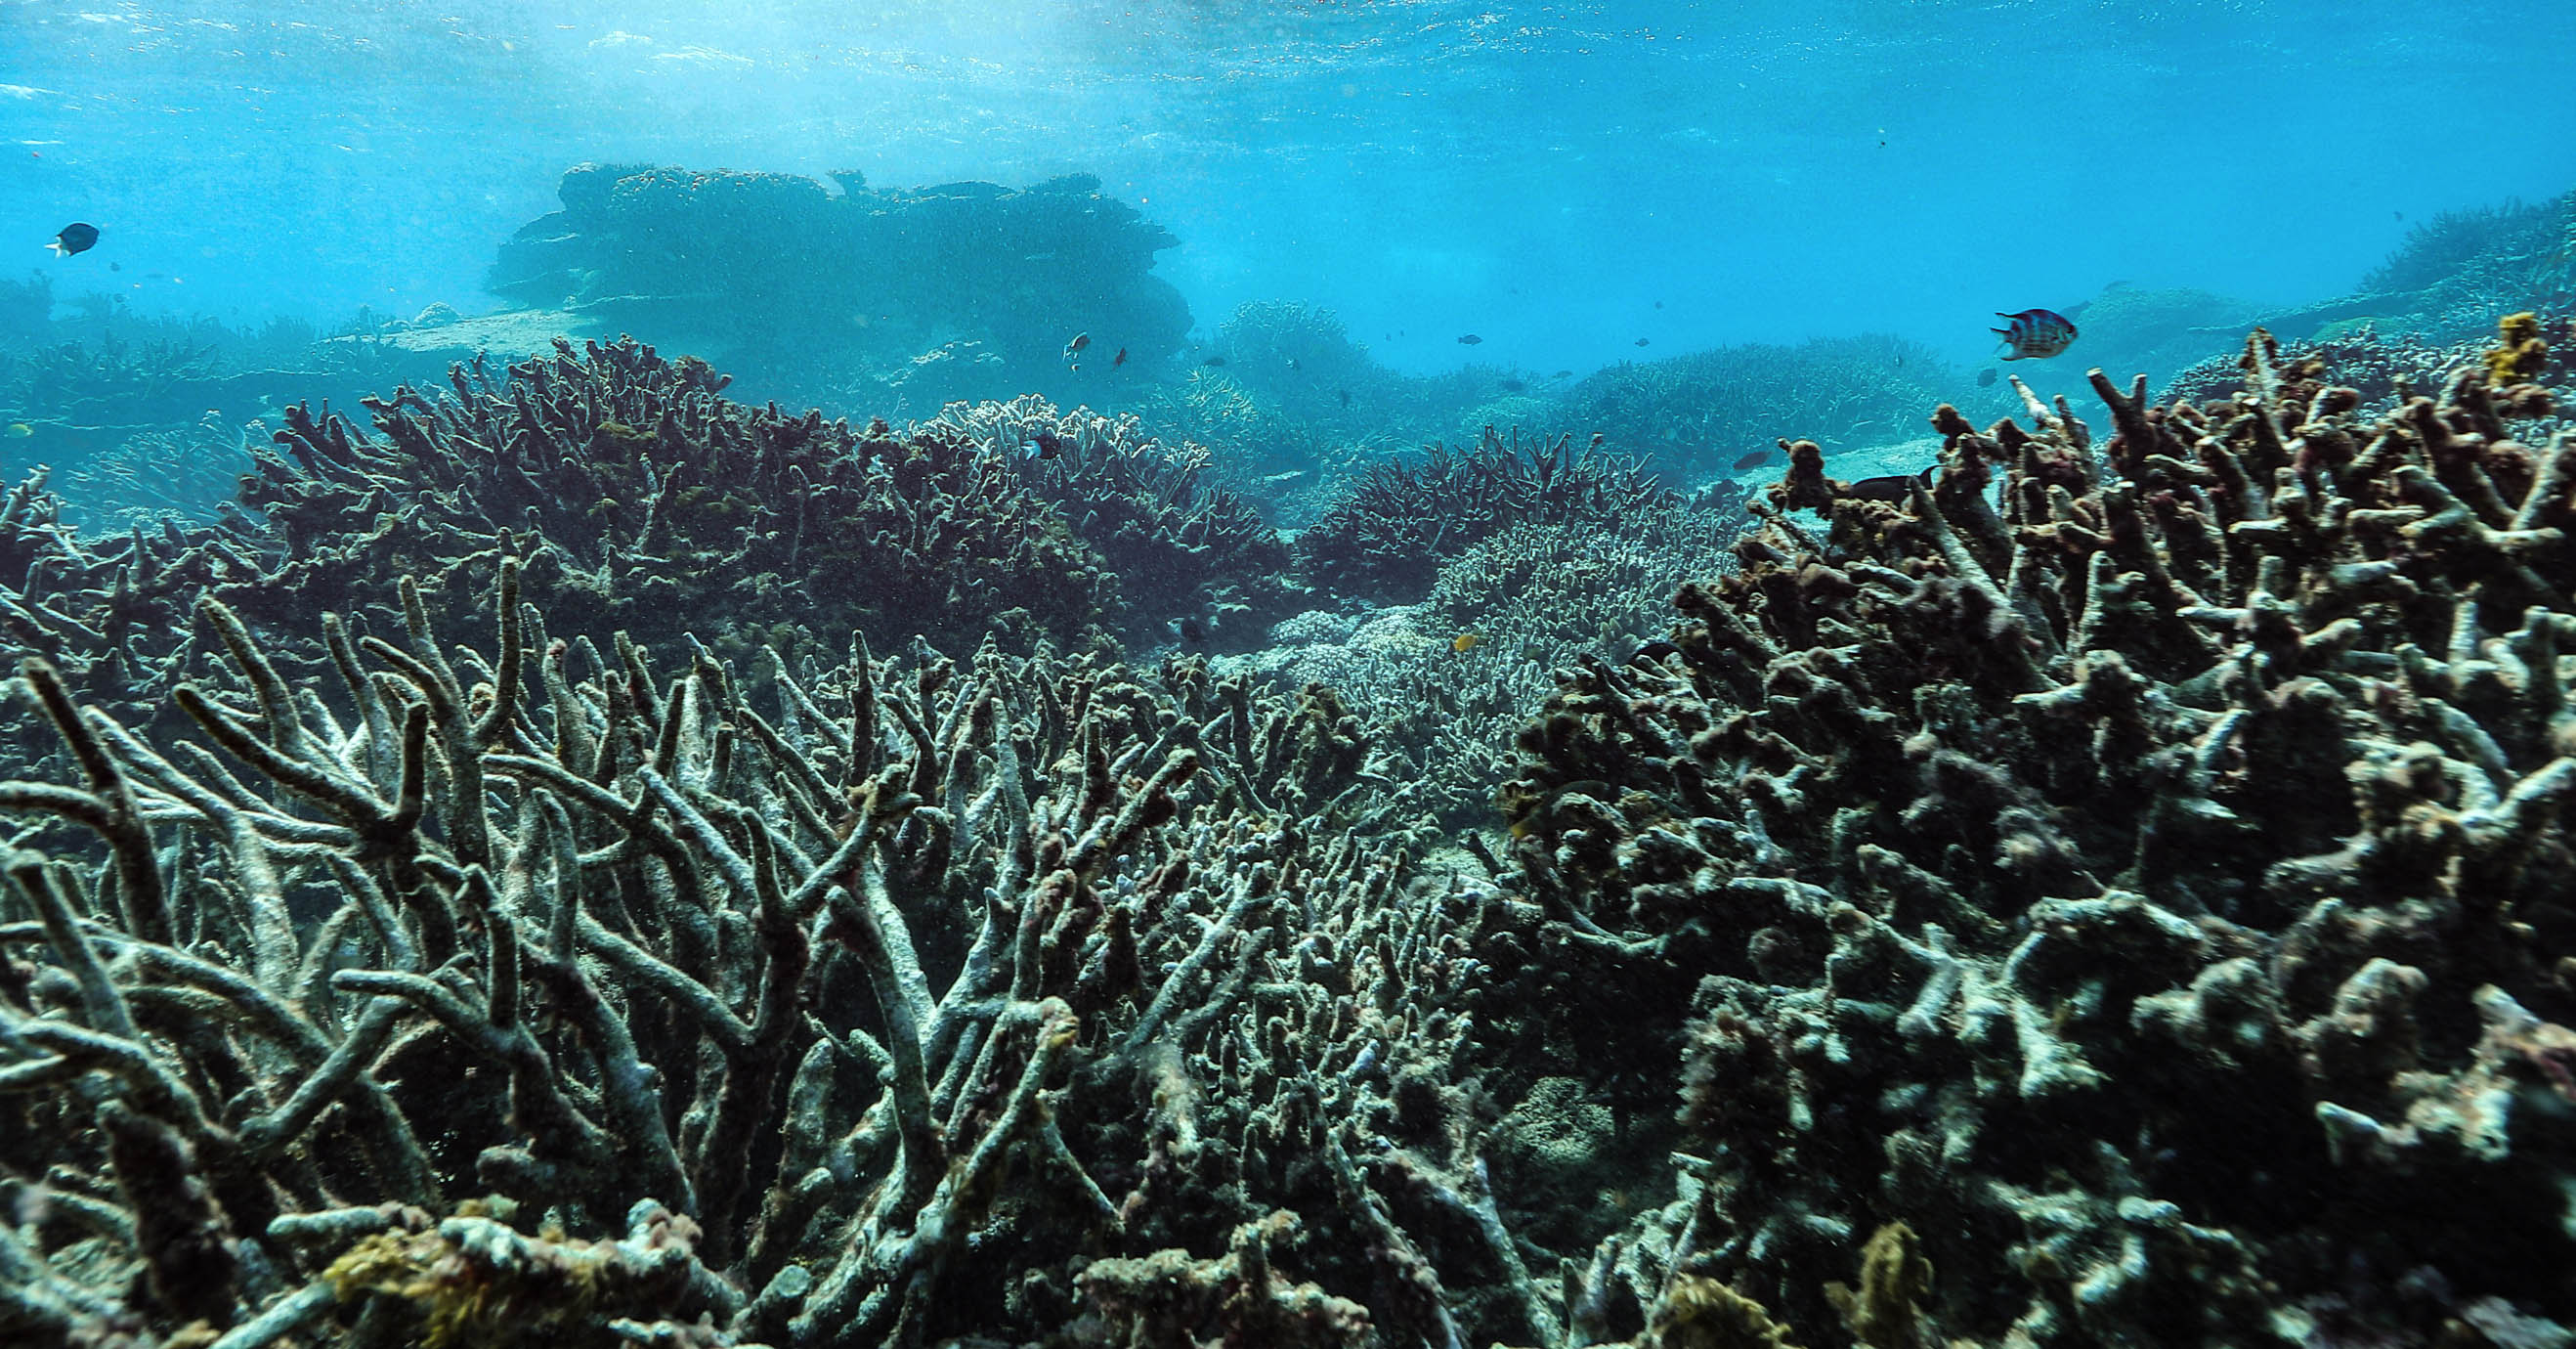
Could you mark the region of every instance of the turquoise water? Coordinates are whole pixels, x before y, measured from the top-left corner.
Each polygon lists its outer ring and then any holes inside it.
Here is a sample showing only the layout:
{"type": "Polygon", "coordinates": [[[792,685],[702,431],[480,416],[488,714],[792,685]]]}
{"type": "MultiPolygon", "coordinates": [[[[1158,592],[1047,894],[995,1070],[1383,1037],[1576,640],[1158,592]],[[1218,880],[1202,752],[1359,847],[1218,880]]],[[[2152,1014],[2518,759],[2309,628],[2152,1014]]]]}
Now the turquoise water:
{"type": "Polygon", "coordinates": [[[1,4],[0,355],[0,1346],[45,1349],[1785,1349],[2569,1349],[2576,1335],[2576,582],[2576,3],[1033,4],[1,4]]]}
{"type": "Polygon", "coordinates": [[[1883,330],[1973,360],[1991,311],[2072,304],[2110,282],[2203,288],[2279,306],[2343,292],[2417,222],[2443,211],[2553,195],[2576,178],[2576,109],[2536,56],[2576,46],[2576,6],[2282,3],[1370,4],[289,4],[119,5],[11,0],[0,12],[0,238],[23,240],[24,262],[71,218],[106,229],[99,252],[48,268],[62,297],[113,288],[142,310],[335,322],[362,304],[405,316],[436,300],[472,313],[495,242],[548,208],[559,171],[584,158],[813,173],[857,167],[879,186],[1091,172],[1182,240],[1159,261],[1206,329],[1244,300],[1291,299],[1333,308],[1384,363],[1418,372],[1460,364],[1459,333],[1482,335],[1481,359],[1580,370],[1654,350],[1883,330]]]}

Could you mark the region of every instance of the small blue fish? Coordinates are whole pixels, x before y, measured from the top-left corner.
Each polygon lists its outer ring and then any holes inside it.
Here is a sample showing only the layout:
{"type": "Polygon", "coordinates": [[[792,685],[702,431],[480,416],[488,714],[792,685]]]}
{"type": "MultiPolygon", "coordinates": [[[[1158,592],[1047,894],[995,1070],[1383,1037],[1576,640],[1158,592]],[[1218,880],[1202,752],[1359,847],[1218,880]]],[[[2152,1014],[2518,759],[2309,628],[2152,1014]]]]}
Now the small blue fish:
{"type": "Polygon", "coordinates": [[[2070,319],[2051,310],[2034,308],[2010,314],[1998,311],[1996,316],[2008,318],[2010,327],[1990,330],[2003,338],[2010,354],[2002,356],[2003,360],[2053,357],[2064,351],[2076,339],[2077,331],[2070,319]]]}

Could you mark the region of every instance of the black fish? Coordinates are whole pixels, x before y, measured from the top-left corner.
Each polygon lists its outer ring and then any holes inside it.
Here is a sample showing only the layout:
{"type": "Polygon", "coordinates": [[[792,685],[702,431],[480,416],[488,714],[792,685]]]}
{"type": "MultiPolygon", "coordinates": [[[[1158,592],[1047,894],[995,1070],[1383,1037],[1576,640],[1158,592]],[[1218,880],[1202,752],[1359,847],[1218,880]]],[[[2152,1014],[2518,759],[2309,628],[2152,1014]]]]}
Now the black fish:
{"type": "Polygon", "coordinates": [[[121,263],[112,260],[108,265],[110,272],[121,272],[121,263]]]}
{"type": "Polygon", "coordinates": [[[1635,340],[1634,345],[1641,348],[1645,347],[1649,345],[1649,339],[1645,337],[1641,337],[1635,340]]]}
{"type": "Polygon", "coordinates": [[[1657,300],[1653,304],[1654,308],[1659,310],[1664,308],[1664,302],[1657,300]]]}
{"type": "Polygon", "coordinates": [[[1998,372],[1995,368],[1990,367],[1981,371],[1977,378],[1977,385],[1982,388],[1992,386],[1997,382],[1998,372]]]}
{"type": "Polygon", "coordinates": [[[1910,500],[1912,487],[1918,481],[1928,489],[1931,485],[1935,468],[1928,467],[1918,475],[1892,475],[1867,478],[1848,483],[1843,493],[1847,498],[1893,502],[1904,502],[1910,500]]]}
{"type": "Polygon", "coordinates": [[[1507,378],[1500,381],[1500,388],[1509,392],[1519,392],[1525,390],[1527,386],[1525,382],[1516,378],[1507,378]]]}
{"type": "Polygon", "coordinates": [[[1456,341],[1463,345],[1476,345],[1481,343],[1483,339],[1477,334],[1469,333],[1458,337],[1456,341]]]}
{"type": "Polygon", "coordinates": [[[1193,617],[1184,617],[1178,621],[1176,626],[1178,634],[1184,642],[1192,644],[1203,644],[1208,638],[1208,631],[1200,621],[1193,617]]]}
{"type": "Polygon", "coordinates": [[[86,251],[95,246],[100,236],[100,231],[93,225],[82,222],[73,222],[59,231],[55,241],[46,246],[60,256],[66,257],[86,251]]]}
{"type": "Polygon", "coordinates": [[[1090,345],[1091,339],[1088,333],[1078,333],[1064,346],[1063,355],[1068,361],[1090,345]]]}
{"type": "Polygon", "coordinates": [[[1680,648],[1668,641],[1656,640],[1645,643],[1631,657],[1632,662],[1640,661],[1652,664],[1660,664],[1668,657],[1679,654],[1680,648]]]}
{"type": "Polygon", "coordinates": [[[1062,439],[1052,432],[1041,429],[1033,436],[1036,447],[1036,457],[1040,459],[1051,459],[1059,456],[1062,450],[1062,439]]]}
{"type": "Polygon", "coordinates": [[[1113,368],[1125,364],[1128,359],[1128,352],[1126,348],[1120,347],[1113,358],[1113,368]]]}
{"type": "Polygon", "coordinates": [[[1221,367],[1227,364],[1226,356],[1218,355],[1207,357],[1203,362],[1203,366],[1214,367],[1221,367]]]}
{"type": "Polygon", "coordinates": [[[1739,471],[1755,468],[1769,461],[1773,452],[1769,450],[1759,450],[1743,456],[1734,462],[1733,467],[1739,471]]]}

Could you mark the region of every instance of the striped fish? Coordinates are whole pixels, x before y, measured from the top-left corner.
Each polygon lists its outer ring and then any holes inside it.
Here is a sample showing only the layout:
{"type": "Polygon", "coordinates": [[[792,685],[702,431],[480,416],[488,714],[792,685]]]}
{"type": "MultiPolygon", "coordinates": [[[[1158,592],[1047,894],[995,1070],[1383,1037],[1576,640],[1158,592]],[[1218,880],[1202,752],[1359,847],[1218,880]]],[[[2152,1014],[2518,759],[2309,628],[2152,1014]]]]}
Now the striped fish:
{"type": "Polygon", "coordinates": [[[2010,314],[1996,313],[2010,322],[2007,329],[1989,329],[2002,338],[2010,353],[2002,356],[2004,360],[2053,357],[2064,351],[2076,339],[2077,331],[2070,319],[2051,310],[2034,308],[2010,314]]]}

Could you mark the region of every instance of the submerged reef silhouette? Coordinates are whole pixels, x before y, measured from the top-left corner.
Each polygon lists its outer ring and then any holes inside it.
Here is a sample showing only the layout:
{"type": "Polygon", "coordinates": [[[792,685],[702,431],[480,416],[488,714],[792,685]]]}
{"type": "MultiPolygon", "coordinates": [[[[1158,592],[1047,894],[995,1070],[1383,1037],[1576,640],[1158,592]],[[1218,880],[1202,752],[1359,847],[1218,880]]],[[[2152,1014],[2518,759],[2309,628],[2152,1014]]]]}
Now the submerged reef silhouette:
{"type": "Polygon", "coordinates": [[[585,163],[566,172],[557,191],[563,209],[530,222],[503,244],[486,280],[488,291],[516,303],[579,315],[614,330],[664,334],[768,385],[843,390],[872,406],[891,396],[921,416],[956,398],[990,397],[998,389],[1091,390],[1113,378],[1105,349],[1085,379],[1062,358],[1069,337],[1087,332],[1132,354],[1119,379],[1152,372],[1178,350],[1191,320],[1179,290],[1150,273],[1155,253],[1179,242],[1084,174],[1061,177],[1018,190],[976,181],[910,189],[872,189],[855,170],[831,174],[836,191],[800,175],[585,163]]]}
{"type": "Polygon", "coordinates": [[[1847,1323],[1865,1343],[2427,1343],[2465,1309],[2566,1319],[2576,1312],[2565,1198],[2576,1153],[2575,725],[2565,644],[2576,635],[2576,435],[2526,448],[2506,419],[2548,410],[2546,390],[2490,393],[2482,363],[2380,418],[2258,332],[2246,348],[2241,396],[2162,408],[2092,373],[2116,434],[2102,444],[2061,398],[1981,432],[1945,406],[1940,472],[1899,503],[1854,497],[1801,442],[1730,576],[1682,590],[1672,656],[1582,663],[1523,740],[1524,772],[1505,790],[1528,893],[1557,916],[1576,976],[1553,1001],[1516,965],[1532,1048],[1596,1083],[1682,1061],[1679,1195],[1596,1266],[1596,1327],[1633,1324],[1677,1273],[1712,1274],[1799,1327],[1847,1323]],[[1891,1338],[1823,1298],[1815,1271],[1847,1261],[1860,1232],[1903,1220],[1930,1266],[1917,1328],[1891,1338]],[[1592,1024],[1629,1028],[1605,1055],[1592,1024]]]}

